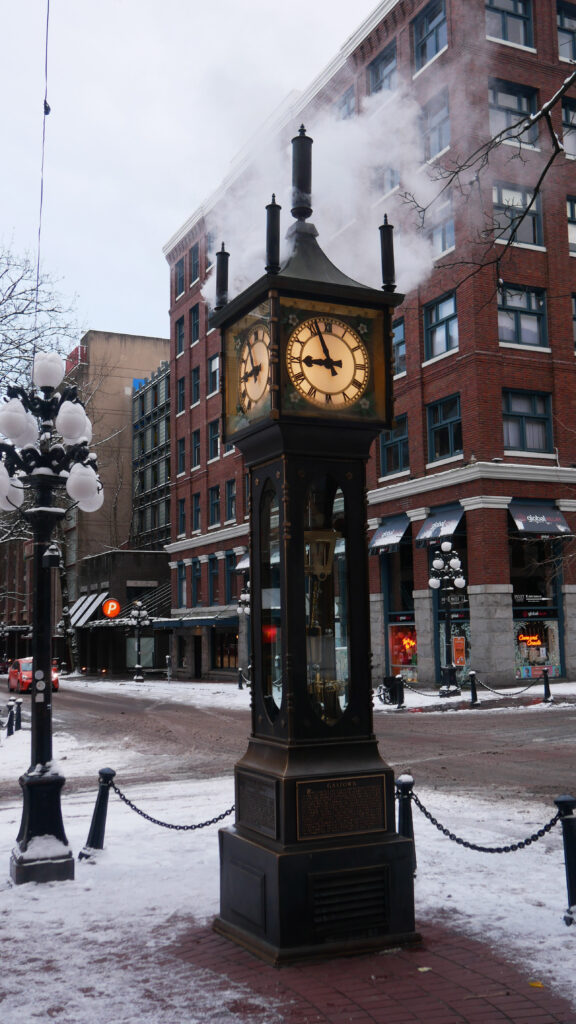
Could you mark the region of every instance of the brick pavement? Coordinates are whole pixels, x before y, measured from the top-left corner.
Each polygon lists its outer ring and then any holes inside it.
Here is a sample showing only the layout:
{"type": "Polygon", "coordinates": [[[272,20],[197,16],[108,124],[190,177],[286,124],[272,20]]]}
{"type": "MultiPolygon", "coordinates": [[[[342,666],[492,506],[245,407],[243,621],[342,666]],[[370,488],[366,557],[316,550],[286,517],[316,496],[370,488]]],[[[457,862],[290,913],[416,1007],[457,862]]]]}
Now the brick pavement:
{"type": "Polygon", "coordinates": [[[414,947],[273,968],[212,931],[210,926],[191,922],[177,943],[163,949],[165,958],[209,973],[210,983],[221,997],[223,1017],[260,1024],[418,1024],[576,1024],[576,1011],[544,982],[544,987],[534,987],[531,978],[485,945],[433,923],[421,926],[422,942],[414,947]],[[242,997],[229,989],[230,984],[241,985],[242,997]]]}

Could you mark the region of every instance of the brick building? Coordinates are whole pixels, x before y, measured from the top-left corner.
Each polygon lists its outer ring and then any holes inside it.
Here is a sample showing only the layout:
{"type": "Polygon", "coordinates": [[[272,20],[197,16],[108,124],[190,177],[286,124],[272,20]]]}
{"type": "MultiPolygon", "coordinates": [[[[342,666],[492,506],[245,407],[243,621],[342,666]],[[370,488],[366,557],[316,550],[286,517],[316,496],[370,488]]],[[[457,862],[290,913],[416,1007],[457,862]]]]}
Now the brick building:
{"type": "MultiPolygon", "coordinates": [[[[496,683],[539,675],[545,665],[554,676],[576,673],[576,581],[572,535],[576,527],[576,408],[574,403],[576,324],[576,90],[572,85],[545,117],[532,117],[562,87],[576,58],[576,4],[505,0],[383,0],[308,90],[280,114],[270,134],[284,147],[302,120],[315,140],[314,159],[328,149],[332,182],[343,181],[336,200],[315,180],[313,202],[321,246],[339,267],[367,283],[365,264],[375,262],[364,243],[364,221],[373,234],[385,213],[395,226],[399,286],[406,294],[394,327],[394,389],[396,425],[375,444],[368,473],[374,678],[399,671],[426,683],[439,678],[448,615],[450,653],[462,672],[471,667],[496,683]],[[440,598],[427,583],[437,543],[452,540],[462,561],[468,587],[440,598]],[[501,143],[476,162],[465,159],[499,133],[501,143]],[[563,148],[537,187],[558,138],[563,148]],[[331,206],[321,224],[321,202],[331,206]]],[[[192,676],[234,668],[237,658],[237,597],[248,555],[244,468],[239,454],[220,445],[219,332],[208,329],[208,301],[214,229],[233,232],[255,170],[248,154],[215,195],[176,232],[164,250],[171,269],[171,349],[173,466],[171,559],[177,669],[192,676]]],[[[276,184],[273,179],[259,195],[262,208],[276,184]]],[[[229,245],[232,260],[242,258],[242,247],[229,245]]],[[[261,152],[272,142],[263,134],[261,152]]],[[[251,278],[262,274],[263,258],[251,278]]]]}

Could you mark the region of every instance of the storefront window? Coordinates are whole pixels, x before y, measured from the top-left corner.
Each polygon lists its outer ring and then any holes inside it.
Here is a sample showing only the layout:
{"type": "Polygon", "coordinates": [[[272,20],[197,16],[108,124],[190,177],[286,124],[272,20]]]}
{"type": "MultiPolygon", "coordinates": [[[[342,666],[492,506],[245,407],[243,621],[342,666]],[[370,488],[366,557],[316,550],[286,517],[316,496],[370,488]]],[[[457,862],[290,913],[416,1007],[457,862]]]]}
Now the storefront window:
{"type": "Polygon", "coordinates": [[[513,587],[515,668],[517,678],[536,678],[542,675],[542,668],[547,667],[550,676],[562,675],[558,613],[558,596],[561,579],[561,553],[558,542],[536,537],[530,540],[513,538],[510,543],[511,582],[513,587]]]}
{"type": "Polygon", "coordinates": [[[215,629],[213,637],[213,669],[234,670],[238,668],[238,637],[236,632],[232,632],[215,629]]]}
{"type": "Polygon", "coordinates": [[[273,483],[267,483],[262,498],[261,531],[261,608],[262,690],[268,714],[272,721],[276,717],[281,706],[282,694],[281,623],[280,613],[281,605],[280,580],[280,526],[278,498],[273,483]]]}

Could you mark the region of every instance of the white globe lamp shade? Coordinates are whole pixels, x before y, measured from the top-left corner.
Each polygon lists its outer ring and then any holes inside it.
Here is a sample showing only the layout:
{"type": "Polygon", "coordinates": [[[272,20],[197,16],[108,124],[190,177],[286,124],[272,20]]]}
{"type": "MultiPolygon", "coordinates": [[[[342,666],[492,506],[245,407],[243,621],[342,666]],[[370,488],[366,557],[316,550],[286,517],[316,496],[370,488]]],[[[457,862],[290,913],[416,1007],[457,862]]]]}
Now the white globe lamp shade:
{"type": "Polygon", "coordinates": [[[457,570],[461,568],[461,560],[457,557],[451,558],[449,564],[452,569],[457,570]]]}
{"type": "Polygon", "coordinates": [[[66,489],[69,495],[74,501],[81,502],[89,502],[94,499],[98,490],[98,479],[95,472],[92,468],[81,463],[75,463],[71,469],[66,484],[66,489]]]}
{"type": "Polygon", "coordinates": [[[57,430],[62,436],[66,443],[74,443],[85,434],[86,430],[87,417],[83,407],[81,404],[68,401],[64,401],[61,406],[55,421],[55,425],[57,430]]]}
{"type": "Polygon", "coordinates": [[[16,438],[26,430],[26,411],[21,401],[16,398],[12,398],[0,407],[0,433],[15,443],[16,438]]]}
{"type": "Polygon", "coordinates": [[[462,577],[458,577],[454,579],[454,584],[458,589],[462,589],[466,586],[466,582],[464,578],[462,577]]]}
{"type": "Polygon", "coordinates": [[[0,462],[0,508],[4,511],[12,511],[16,508],[20,507],[24,499],[24,488],[17,480],[15,481],[9,474],[4,464],[0,462]]]}
{"type": "Polygon", "coordinates": [[[78,506],[82,512],[96,512],[102,507],[104,500],[104,491],[102,485],[92,498],[88,498],[78,502],[78,506]]]}
{"type": "Polygon", "coordinates": [[[443,552],[448,552],[452,550],[452,543],[449,541],[443,541],[441,544],[441,548],[443,552]]]}
{"type": "Polygon", "coordinates": [[[65,367],[62,359],[58,353],[54,352],[46,353],[40,352],[35,355],[33,373],[33,383],[40,388],[56,388],[63,379],[65,371],[65,367]]]}
{"type": "Polygon", "coordinates": [[[17,437],[13,439],[15,445],[21,448],[32,445],[37,445],[39,440],[38,422],[31,412],[26,412],[26,417],[23,431],[17,437]]]}
{"type": "Polygon", "coordinates": [[[440,588],[441,582],[439,579],[435,578],[430,578],[428,582],[429,582],[430,589],[431,588],[435,590],[440,588]]]}
{"type": "Polygon", "coordinates": [[[444,567],[444,561],[440,558],[435,558],[432,563],[432,567],[437,570],[442,570],[444,567]]]}

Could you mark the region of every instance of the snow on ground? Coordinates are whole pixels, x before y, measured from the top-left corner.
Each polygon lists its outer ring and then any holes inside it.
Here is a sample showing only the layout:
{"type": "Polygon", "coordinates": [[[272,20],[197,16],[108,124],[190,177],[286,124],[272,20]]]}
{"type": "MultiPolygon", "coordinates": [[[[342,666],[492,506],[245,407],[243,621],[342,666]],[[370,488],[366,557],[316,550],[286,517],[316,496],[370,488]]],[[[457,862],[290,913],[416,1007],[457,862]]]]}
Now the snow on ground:
{"type": "MultiPolygon", "coordinates": [[[[8,882],[10,853],[20,824],[21,801],[8,797],[0,801],[0,1013],[3,1024],[56,1018],[60,1024],[202,1024],[237,1024],[234,1002],[252,1000],[256,1018],[262,1020],[262,1007],[254,995],[234,983],[224,986],[219,978],[171,959],[168,969],[161,949],[177,938],[191,915],[201,921],[209,920],[218,910],[218,825],[187,832],[164,829],[136,815],[111,792],[105,846],[93,863],[76,859],[74,881],[13,886],[8,882]]],[[[425,930],[426,921],[435,919],[486,942],[529,970],[531,978],[576,1002],[575,952],[576,928],[565,926],[566,889],[560,826],[533,845],[517,853],[488,855],[468,851],[446,838],[413,809],[418,861],[416,904],[418,926],[425,930]]],[[[420,798],[441,822],[460,835],[482,845],[505,845],[530,835],[552,816],[553,807],[506,804],[474,799],[418,789],[420,798]]],[[[230,807],[234,800],[232,774],[221,779],[131,784],[127,796],[153,816],[178,824],[206,821],[230,807]]],[[[248,706],[250,693],[231,684],[126,683],[63,679],[63,687],[123,688],[123,692],[226,707],[248,706]]],[[[96,794],[96,788],[63,792],[62,805],[67,838],[76,856],[86,842],[96,794]]],[[[0,743],[0,787],[15,780],[29,764],[30,732],[25,729],[0,743]]],[[[71,780],[88,753],[55,722],[54,749],[64,775],[71,780]]],[[[106,737],[96,737],[88,752],[97,767],[122,765],[127,759],[124,750],[106,747],[106,737]]],[[[561,712],[561,695],[576,694],[576,684],[555,684],[555,705],[535,705],[535,713],[561,712]]],[[[278,1008],[267,1003],[266,1024],[281,1020],[278,1008]]],[[[431,705],[440,703],[437,695],[430,695],[431,705]]]]}

